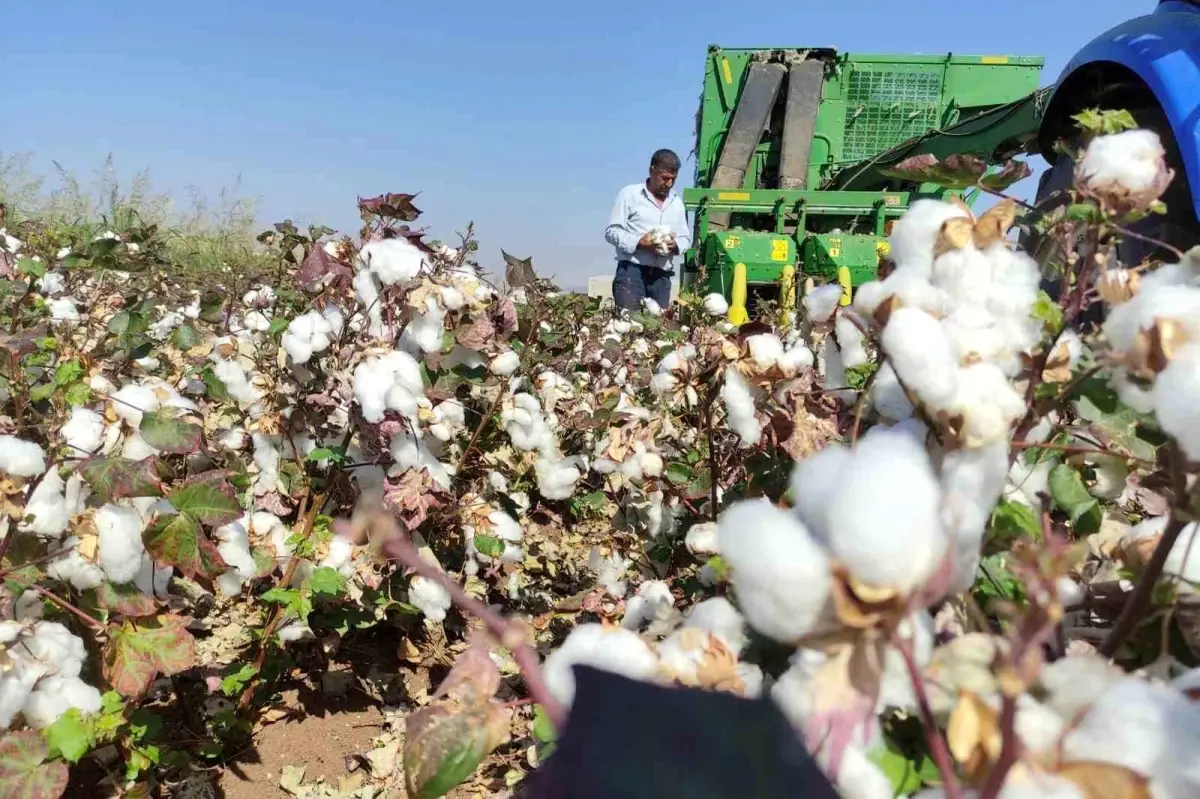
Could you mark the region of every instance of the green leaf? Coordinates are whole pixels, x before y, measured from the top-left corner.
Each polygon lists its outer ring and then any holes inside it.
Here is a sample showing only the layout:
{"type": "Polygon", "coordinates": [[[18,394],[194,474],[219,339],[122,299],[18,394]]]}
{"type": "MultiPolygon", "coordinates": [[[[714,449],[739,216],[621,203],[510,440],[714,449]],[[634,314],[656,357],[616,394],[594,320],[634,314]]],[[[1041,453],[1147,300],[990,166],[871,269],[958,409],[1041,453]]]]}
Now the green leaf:
{"type": "Polygon", "coordinates": [[[109,639],[103,650],[102,668],[105,677],[115,690],[127,698],[143,695],[158,674],[170,676],[191,668],[196,662],[195,641],[187,629],[187,620],[177,616],[161,616],[150,619],[127,620],[118,628],[110,628],[109,639]]]}
{"type": "Polygon", "coordinates": [[[693,476],[692,469],[686,464],[678,462],[672,462],[667,465],[665,472],[666,478],[672,483],[678,485],[683,485],[692,480],[693,476]]]}
{"type": "Polygon", "coordinates": [[[268,330],[268,334],[273,336],[281,333],[287,329],[290,323],[288,319],[284,318],[276,318],[271,320],[268,330]]]}
{"type": "Polygon", "coordinates": [[[160,563],[179,568],[186,576],[193,578],[200,576],[213,579],[228,568],[214,544],[206,536],[198,521],[186,512],[177,515],[160,517],[143,532],[144,545],[153,558],[160,563]]]}
{"type": "Polygon", "coordinates": [[[92,398],[92,390],[87,384],[81,381],[73,384],[67,389],[64,396],[68,404],[72,407],[81,407],[87,404],[92,398]]]}
{"type": "Polygon", "coordinates": [[[84,376],[85,372],[83,365],[78,359],[71,359],[58,365],[55,371],[54,378],[55,385],[59,387],[64,387],[79,380],[84,376]]]}
{"type": "Polygon", "coordinates": [[[224,295],[219,292],[208,292],[201,298],[199,318],[205,321],[213,323],[221,322],[223,318],[223,308],[225,299],[224,295]]]}
{"type": "Polygon", "coordinates": [[[106,611],[129,617],[139,617],[152,616],[157,613],[158,606],[154,598],[143,593],[133,584],[114,584],[106,581],[95,589],[97,604],[106,611]]]}
{"type": "Polygon", "coordinates": [[[479,553],[492,558],[498,558],[502,556],[505,550],[505,546],[503,540],[497,537],[481,534],[477,534],[474,538],[475,548],[479,553]]]}
{"type": "Polygon", "coordinates": [[[1059,464],[1051,471],[1049,479],[1049,490],[1055,506],[1067,514],[1077,534],[1088,535],[1099,530],[1102,519],[1102,510],[1097,500],[1088,491],[1079,473],[1066,464],[1059,464]]]}
{"type": "Polygon", "coordinates": [[[22,257],[18,259],[17,266],[18,270],[23,274],[36,279],[44,277],[47,272],[47,267],[45,262],[28,258],[22,257]]]}
{"type": "Polygon", "coordinates": [[[165,408],[158,411],[144,413],[138,429],[148,444],[158,450],[169,453],[185,455],[197,452],[201,447],[203,431],[201,425],[185,420],[177,409],[165,408]]]}
{"type": "Polygon", "coordinates": [[[241,510],[233,488],[227,481],[227,474],[221,472],[216,479],[208,478],[203,474],[193,478],[171,491],[166,498],[180,514],[186,514],[202,524],[217,526],[229,524],[238,519],[241,514],[241,510]]]}
{"type": "Polygon", "coordinates": [[[914,793],[922,787],[924,783],[916,765],[897,751],[887,748],[870,753],[869,757],[878,765],[891,782],[894,795],[906,795],[914,793]]]}
{"type": "Polygon", "coordinates": [[[1064,312],[1062,306],[1056,302],[1044,291],[1039,291],[1036,302],[1030,315],[1043,323],[1043,330],[1047,333],[1053,335],[1061,329],[1064,319],[1064,312]]]}
{"type": "Polygon", "coordinates": [[[331,596],[339,596],[343,593],[347,580],[337,570],[330,567],[320,567],[315,569],[308,579],[308,583],[313,593],[331,596]]]}
{"type": "Polygon", "coordinates": [[[267,548],[262,546],[255,546],[251,548],[251,554],[256,566],[256,577],[263,578],[273,573],[278,565],[273,550],[267,548]]]}
{"type": "Polygon", "coordinates": [[[160,461],[155,455],[138,461],[132,461],[119,457],[91,457],[78,467],[79,475],[101,502],[110,503],[115,499],[139,497],[159,497],[163,495],[163,487],[159,477],[160,461]]]}
{"type": "Polygon", "coordinates": [[[296,589],[276,587],[263,593],[260,598],[264,601],[283,605],[289,617],[301,619],[307,619],[312,612],[313,608],[311,601],[302,591],[296,589]]]}
{"type": "Polygon", "coordinates": [[[544,744],[554,743],[557,739],[557,731],[541,704],[536,704],[534,710],[534,718],[532,728],[533,734],[536,740],[544,744]]]}
{"type": "Polygon", "coordinates": [[[93,744],[93,737],[88,725],[83,721],[80,711],[76,708],[71,708],[42,732],[48,745],[50,757],[60,755],[69,762],[76,763],[86,754],[93,744]]]}
{"type": "Polygon", "coordinates": [[[258,674],[258,668],[252,664],[243,664],[239,668],[223,677],[220,686],[222,692],[227,696],[240,695],[248,683],[258,674]]]}
{"type": "Polygon", "coordinates": [[[68,767],[62,762],[44,763],[48,753],[47,742],[38,734],[30,729],[6,734],[0,741],[0,796],[22,799],[58,799],[66,789],[69,777],[68,767]]]}
{"type": "Polygon", "coordinates": [[[1021,503],[1007,500],[1001,500],[993,511],[992,522],[992,529],[994,533],[998,534],[1002,543],[1007,543],[1018,538],[1028,538],[1035,541],[1041,540],[1042,531],[1040,521],[1036,512],[1031,508],[1021,503]]]}
{"type": "Polygon", "coordinates": [[[179,349],[185,351],[189,350],[198,345],[201,339],[201,334],[194,326],[189,323],[184,323],[178,327],[172,332],[170,340],[173,345],[179,349]]]}
{"type": "Polygon", "coordinates": [[[225,385],[216,375],[211,366],[205,366],[200,376],[205,385],[207,395],[216,402],[224,402],[229,401],[231,397],[225,385]]]}
{"type": "Polygon", "coordinates": [[[340,447],[336,448],[319,447],[315,449],[306,456],[306,460],[316,462],[322,462],[326,461],[341,462],[344,457],[344,452],[340,447]]]}
{"type": "Polygon", "coordinates": [[[31,387],[29,394],[30,400],[37,402],[43,401],[50,398],[54,393],[56,389],[55,385],[51,383],[45,383],[31,387]]]}

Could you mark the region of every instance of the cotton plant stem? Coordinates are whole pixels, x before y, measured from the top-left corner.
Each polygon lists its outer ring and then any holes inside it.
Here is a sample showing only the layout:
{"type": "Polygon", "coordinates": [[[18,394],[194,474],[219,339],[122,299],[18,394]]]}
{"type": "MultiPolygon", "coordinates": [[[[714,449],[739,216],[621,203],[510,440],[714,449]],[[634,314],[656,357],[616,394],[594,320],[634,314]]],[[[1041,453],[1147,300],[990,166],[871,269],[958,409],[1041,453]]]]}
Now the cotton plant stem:
{"type": "Polygon", "coordinates": [[[946,799],[962,799],[962,795],[947,742],[938,728],[925,687],[923,677],[916,663],[911,640],[897,635],[894,643],[903,658],[917,701],[923,726],[932,757],[942,777],[946,799]]]}

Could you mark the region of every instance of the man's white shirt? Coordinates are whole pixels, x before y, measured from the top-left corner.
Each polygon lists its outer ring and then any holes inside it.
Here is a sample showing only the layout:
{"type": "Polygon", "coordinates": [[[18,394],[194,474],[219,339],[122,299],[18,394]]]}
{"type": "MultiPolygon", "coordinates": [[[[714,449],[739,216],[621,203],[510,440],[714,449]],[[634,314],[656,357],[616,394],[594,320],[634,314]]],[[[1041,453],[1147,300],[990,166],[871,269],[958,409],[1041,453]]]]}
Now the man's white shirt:
{"type": "Polygon", "coordinates": [[[672,190],[661,206],[650,193],[644,181],[626,186],[618,193],[605,233],[605,240],[614,247],[616,261],[630,261],[637,264],[674,272],[674,255],[663,256],[651,250],[637,248],[637,243],[645,233],[660,225],[669,227],[674,233],[678,248],[681,254],[691,246],[691,232],[682,198],[672,190]]]}

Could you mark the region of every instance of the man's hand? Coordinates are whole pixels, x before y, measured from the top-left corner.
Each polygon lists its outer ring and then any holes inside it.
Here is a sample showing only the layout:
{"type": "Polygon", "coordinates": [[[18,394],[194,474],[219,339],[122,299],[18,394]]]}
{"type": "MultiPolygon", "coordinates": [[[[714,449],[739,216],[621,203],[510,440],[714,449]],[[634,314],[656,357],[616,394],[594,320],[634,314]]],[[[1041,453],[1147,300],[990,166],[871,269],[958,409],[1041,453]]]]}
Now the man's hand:
{"type": "Polygon", "coordinates": [[[638,241],[638,248],[645,249],[652,249],[654,246],[650,232],[646,232],[638,241]]]}
{"type": "Polygon", "coordinates": [[[672,236],[669,242],[669,253],[673,255],[681,253],[679,247],[676,237],[672,236]]]}

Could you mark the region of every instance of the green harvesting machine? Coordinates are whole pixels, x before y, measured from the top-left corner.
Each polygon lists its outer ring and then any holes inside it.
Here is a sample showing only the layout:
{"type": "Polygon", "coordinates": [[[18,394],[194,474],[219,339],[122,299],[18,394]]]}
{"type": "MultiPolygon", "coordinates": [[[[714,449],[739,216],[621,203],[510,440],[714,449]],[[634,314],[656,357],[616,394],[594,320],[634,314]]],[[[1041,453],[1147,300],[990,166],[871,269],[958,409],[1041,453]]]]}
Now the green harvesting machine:
{"type": "Polygon", "coordinates": [[[696,188],[683,190],[684,205],[694,214],[694,246],[685,253],[681,284],[685,291],[722,294],[730,303],[729,321],[744,324],[754,296],[778,298],[783,309],[794,307],[804,278],[843,285],[843,304],[849,304],[854,287],[875,278],[880,262],[887,257],[890,226],[918,198],[959,196],[970,205],[978,195],[890,174],[888,169],[913,156],[973,155],[994,166],[1020,153],[1034,151],[1041,112],[1049,90],[1038,90],[1043,58],[1006,56],[848,54],[825,48],[725,48],[711,44],[707,54],[703,93],[696,120],[696,188]]]}

